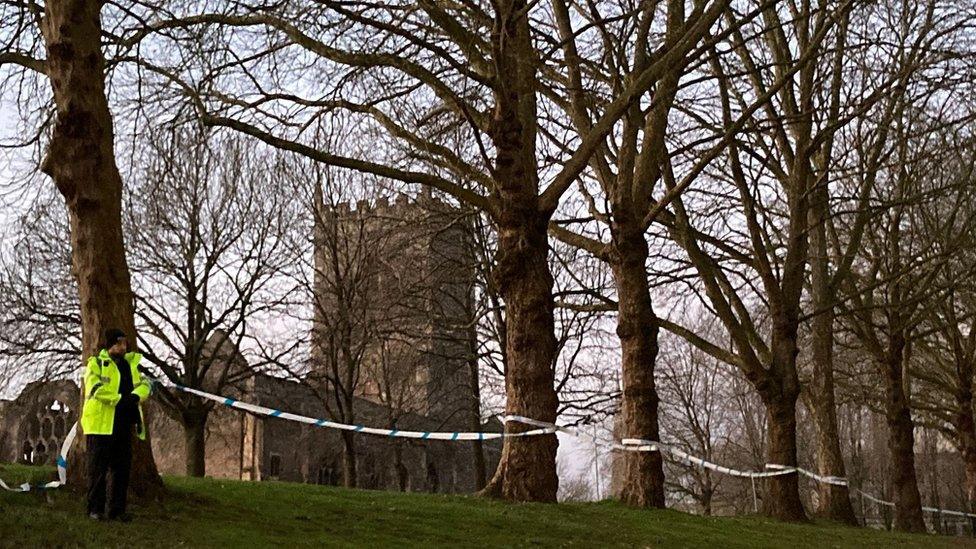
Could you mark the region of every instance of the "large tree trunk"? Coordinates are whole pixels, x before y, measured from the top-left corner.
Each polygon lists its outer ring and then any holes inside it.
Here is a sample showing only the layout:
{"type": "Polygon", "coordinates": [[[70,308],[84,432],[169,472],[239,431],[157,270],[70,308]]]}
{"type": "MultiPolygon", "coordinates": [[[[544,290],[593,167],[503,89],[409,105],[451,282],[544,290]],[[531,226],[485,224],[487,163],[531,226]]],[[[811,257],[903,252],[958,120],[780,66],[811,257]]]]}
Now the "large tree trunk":
{"type": "MultiPolygon", "coordinates": [[[[815,457],[819,474],[846,478],[846,470],[840,446],[834,394],[831,358],[817,357],[817,342],[814,341],[814,378],[812,382],[815,402],[811,408],[816,430],[817,443],[815,457]]],[[[817,486],[819,498],[817,508],[817,514],[835,521],[854,526],[859,525],[852,505],[848,486],[841,486],[819,482],[817,486]]],[[[815,341],[818,336],[814,335],[815,341]]]]}
{"type": "Polygon", "coordinates": [[[343,446],[342,463],[343,469],[343,486],[347,488],[355,488],[357,485],[357,462],[355,450],[355,433],[348,431],[341,431],[343,446]]]}
{"type": "MultiPolygon", "coordinates": [[[[494,178],[497,188],[492,197],[492,217],[499,233],[494,280],[505,303],[507,332],[506,413],[555,423],[558,403],[554,385],[554,365],[557,353],[554,326],[553,278],[549,268],[547,226],[553,212],[541,210],[538,192],[538,176],[535,156],[536,116],[536,59],[529,30],[527,5],[524,0],[496,2],[497,15],[492,33],[493,56],[499,72],[494,94],[495,105],[490,132],[496,151],[494,178]]],[[[536,501],[555,502],[558,486],[555,460],[558,443],[556,436],[552,435],[506,438],[496,474],[481,493],[514,501],[536,501]]],[[[506,431],[524,431],[531,427],[509,422],[506,431]]]]}
{"type": "MultiPolygon", "coordinates": [[[[847,477],[839,440],[833,374],[834,313],[835,295],[829,278],[826,233],[826,210],[827,190],[825,182],[815,191],[810,214],[811,222],[810,249],[812,307],[815,315],[812,322],[812,346],[813,375],[811,391],[813,396],[812,410],[817,436],[816,462],[819,474],[828,476],[847,477]]],[[[819,498],[817,511],[820,515],[842,523],[857,525],[857,520],[851,501],[848,487],[818,483],[819,498]]]]}
{"type": "Polygon", "coordinates": [[[957,410],[954,420],[954,424],[965,467],[965,488],[967,499],[967,510],[971,513],[976,513],[976,420],[974,420],[973,403],[973,370],[970,365],[957,363],[957,390],[955,396],[957,410]]]}
{"type": "Polygon", "coordinates": [[[185,411],[182,416],[185,444],[185,471],[187,476],[196,477],[204,477],[206,472],[206,426],[209,412],[192,408],[185,411]]]}
{"type": "Polygon", "coordinates": [[[904,384],[904,354],[906,343],[904,335],[900,330],[892,329],[888,343],[888,350],[883,366],[885,381],[885,401],[886,418],[889,429],[888,449],[890,454],[895,508],[894,530],[910,532],[925,532],[920,493],[918,487],[914,454],[914,425],[904,384]]]}
{"type": "MultiPolygon", "coordinates": [[[[963,450],[963,457],[965,465],[965,485],[967,500],[967,511],[970,513],[976,513],[976,436],[971,441],[963,450]]],[[[970,518],[971,529],[973,528],[973,535],[976,535],[976,520],[970,518]]]]}
{"type": "MultiPolygon", "coordinates": [[[[798,466],[796,431],[796,403],[800,394],[796,365],[797,347],[796,343],[797,323],[790,318],[775,318],[771,343],[772,363],[767,378],[756,385],[766,408],[768,437],[767,463],[791,467],[798,466]]],[[[799,495],[798,474],[794,473],[771,477],[768,482],[770,497],[764,502],[765,514],[783,521],[806,521],[807,517],[799,495]]]]}
{"type": "MultiPolygon", "coordinates": [[[[763,398],[767,410],[768,438],[767,463],[793,467],[797,466],[796,421],[796,396],[785,395],[778,398],[763,398]]],[[[771,477],[768,482],[768,497],[764,502],[764,513],[779,520],[788,521],[806,521],[807,519],[799,494],[798,474],[793,473],[771,477]]]]}
{"type": "MultiPolygon", "coordinates": [[[[654,372],[657,353],[658,322],[653,309],[647,283],[646,264],[648,249],[642,231],[621,221],[614,233],[615,248],[612,253],[611,264],[618,296],[618,315],[617,334],[621,343],[623,388],[622,409],[626,437],[659,441],[658,410],[658,397],[655,386],[654,372]]],[[[632,506],[661,508],[665,507],[663,460],[660,452],[623,452],[624,479],[619,494],[621,501],[632,506]]]]}
{"type": "MultiPolygon", "coordinates": [[[[547,260],[546,221],[533,225],[502,224],[496,275],[506,307],[508,370],[506,374],[506,413],[522,416],[555,424],[557,408],[553,369],[556,352],[553,319],[552,279],[547,260]]],[[[484,490],[484,494],[513,501],[542,501],[555,502],[558,485],[555,463],[558,442],[555,435],[536,436],[505,439],[501,458],[495,475],[484,490]]],[[[532,428],[518,423],[508,423],[505,429],[512,433],[532,428]]]]}
{"type": "MultiPolygon", "coordinates": [[[[47,51],[46,71],[52,86],[56,115],[48,150],[41,170],[52,177],[68,208],[70,216],[73,273],[78,283],[81,313],[83,351],[86,358],[98,349],[100,334],[108,327],[120,327],[127,333],[131,342],[136,342],[133,312],[133,297],[125,255],[121,223],[122,180],[115,162],[113,146],[113,126],[104,87],[104,59],[101,49],[100,0],[50,0],[45,3],[45,15],[41,27],[47,51]]],[[[162,486],[147,437],[146,441],[135,441],[130,490],[136,497],[157,494],[162,486]]],[[[84,437],[79,437],[72,451],[69,472],[70,483],[79,488],[85,485],[84,437]]]]}

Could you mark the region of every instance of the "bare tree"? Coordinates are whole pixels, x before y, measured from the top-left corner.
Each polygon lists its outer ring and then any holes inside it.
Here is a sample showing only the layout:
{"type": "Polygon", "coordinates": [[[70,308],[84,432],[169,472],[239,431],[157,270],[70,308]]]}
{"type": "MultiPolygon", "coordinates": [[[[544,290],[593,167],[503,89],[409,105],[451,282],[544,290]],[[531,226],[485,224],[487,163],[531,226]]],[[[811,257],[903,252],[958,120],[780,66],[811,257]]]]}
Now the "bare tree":
{"type": "MultiPolygon", "coordinates": [[[[801,298],[808,256],[808,223],[810,192],[823,172],[818,172],[815,159],[829,142],[839,122],[837,109],[817,109],[824,91],[841,84],[823,55],[837,35],[836,28],[851,6],[847,3],[835,6],[806,4],[795,18],[782,9],[764,9],[762,22],[731,32],[731,46],[735,59],[713,57],[711,68],[718,86],[722,125],[730,126],[741,111],[748,119],[743,136],[733,139],[727,150],[724,173],[711,175],[728,186],[706,190],[701,198],[677,196],[674,200],[675,223],[671,231],[700,277],[708,303],[731,337],[735,351],[730,352],[684,329],[678,331],[717,358],[738,366],[761,395],[768,413],[768,463],[797,466],[796,403],[800,390],[796,360],[801,298]],[[746,98],[765,96],[771,99],[756,108],[746,98]],[[711,231],[712,240],[725,241],[726,247],[716,246],[701,237],[711,231]],[[716,207],[718,221],[697,212],[706,212],[716,207]],[[707,197],[711,192],[734,209],[707,197]],[[748,269],[753,275],[742,276],[739,268],[748,269]],[[753,43],[745,36],[763,37],[753,43]],[[727,255],[725,247],[738,251],[727,255]]],[[[765,503],[767,513],[785,520],[804,520],[806,516],[799,494],[796,474],[769,478],[769,497],[765,503]]],[[[665,179],[670,189],[677,188],[677,181],[665,179]]]]}
{"type": "MultiPolygon", "coordinates": [[[[656,201],[652,194],[661,177],[670,110],[677,94],[678,82],[695,58],[689,55],[672,64],[659,75],[648,107],[633,103],[623,118],[620,131],[609,134],[589,162],[591,175],[597,182],[609,211],[599,212],[598,201],[582,183],[579,190],[585,195],[587,215],[582,219],[556,220],[550,223],[550,232],[557,238],[587,251],[608,265],[613,274],[617,304],[617,335],[621,344],[623,388],[621,406],[625,434],[629,437],[659,440],[658,399],[654,379],[658,326],[647,282],[646,265],[649,255],[645,231],[667,206],[668,197],[656,201]],[[609,226],[609,242],[571,228],[574,224],[598,221],[609,226]]],[[[634,11],[625,6],[607,5],[601,13],[581,2],[559,1],[553,2],[553,12],[563,54],[565,78],[572,84],[565,102],[566,117],[572,129],[583,139],[592,128],[594,115],[602,112],[600,99],[656,62],[650,44],[658,6],[651,2],[634,11]],[[595,50],[611,61],[595,70],[585,66],[581,51],[588,55],[595,50]],[[573,15],[579,16],[581,24],[598,30],[593,33],[574,30],[573,15]],[[624,45],[630,40],[637,45],[631,49],[624,45]]],[[[628,471],[619,489],[622,501],[635,506],[663,507],[665,503],[662,457],[658,452],[625,453],[622,464],[628,471]]],[[[662,41],[664,45],[687,39],[686,4],[681,0],[665,2],[662,41]]],[[[700,38],[710,30],[703,26],[700,38]]]]}
{"type": "MultiPolygon", "coordinates": [[[[661,394],[665,396],[662,417],[666,443],[674,445],[691,454],[712,462],[720,462],[722,451],[732,432],[729,424],[733,410],[726,400],[729,396],[726,377],[722,375],[721,368],[728,367],[708,355],[673,336],[662,341],[662,368],[660,372],[661,394]]],[[[668,464],[675,473],[666,486],[681,499],[689,498],[700,506],[703,515],[712,515],[714,501],[724,478],[693,463],[677,462],[668,464]]]]}
{"type": "Polygon", "coordinates": [[[924,172],[931,184],[943,184],[914,209],[917,213],[912,220],[919,225],[921,233],[930,237],[931,255],[938,257],[935,264],[924,267],[936,271],[928,292],[917,296],[923,302],[918,305],[919,322],[913,331],[910,375],[915,381],[909,404],[922,416],[924,422],[937,427],[960,449],[965,467],[965,482],[969,509],[976,509],[976,424],[974,420],[973,384],[976,359],[976,330],[972,329],[976,311],[971,280],[976,269],[976,259],[972,254],[976,224],[976,203],[972,192],[974,172],[973,145],[966,136],[961,144],[955,140],[936,142],[949,154],[938,154],[924,172]]]}
{"type": "MultiPolygon", "coordinates": [[[[286,187],[275,167],[273,155],[244,156],[238,140],[206,140],[184,133],[158,132],[139,142],[146,164],[136,166],[131,176],[135,182],[126,194],[128,205],[122,222],[130,243],[127,252],[132,269],[140,339],[147,361],[173,383],[219,393],[262,367],[262,359],[247,365],[232,363],[225,348],[238,349],[255,339],[255,327],[292,292],[282,284],[281,271],[291,262],[282,243],[298,217],[286,207],[286,187]]],[[[4,264],[6,326],[5,353],[11,357],[30,357],[37,367],[21,373],[30,380],[57,379],[73,374],[81,347],[76,283],[70,273],[70,244],[58,236],[67,230],[63,209],[55,204],[38,203],[30,222],[19,225],[19,242],[4,264]]],[[[166,410],[186,429],[187,474],[204,474],[204,434],[209,405],[194,397],[174,394],[164,389],[158,396],[166,410]]]]}
{"type": "Polygon", "coordinates": [[[68,232],[66,211],[61,197],[48,193],[39,197],[26,212],[7,227],[12,242],[0,260],[0,317],[3,328],[0,332],[0,361],[7,365],[0,374],[0,387],[7,388],[31,381],[61,379],[76,373],[78,357],[82,353],[79,327],[81,323],[76,285],[71,275],[71,246],[62,236],[68,232]],[[33,365],[29,370],[12,367],[28,361],[33,365]]]}
{"type": "Polygon", "coordinates": [[[942,126],[945,122],[931,120],[924,108],[907,110],[894,127],[897,146],[890,164],[879,176],[882,183],[875,191],[875,198],[886,212],[868,224],[861,265],[854,269],[849,284],[851,295],[849,301],[843,302],[844,320],[877,366],[877,373],[884,386],[884,412],[889,432],[888,446],[895,506],[894,527],[900,530],[925,531],[914,459],[915,427],[911,412],[911,365],[914,344],[926,335],[921,326],[934,297],[945,291],[936,284],[946,262],[956,252],[952,246],[940,247],[936,244],[942,235],[956,236],[959,228],[972,226],[972,213],[966,207],[965,190],[971,183],[949,169],[955,145],[943,132],[919,132],[929,122],[942,126]],[[924,212],[929,208],[938,208],[928,215],[924,212]]]}
{"type": "MultiPolygon", "coordinates": [[[[380,298],[375,292],[375,271],[390,233],[386,231],[371,231],[368,214],[345,218],[346,211],[339,211],[338,192],[332,181],[315,177],[312,197],[313,237],[311,254],[305,254],[312,263],[311,277],[304,279],[312,301],[311,361],[305,379],[315,389],[330,415],[345,423],[354,423],[356,419],[356,398],[363,382],[363,366],[370,348],[379,340],[374,316],[379,307],[380,298]],[[325,206],[323,185],[329,185],[330,206],[325,206]]],[[[343,484],[353,488],[357,481],[355,434],[343,431],[343,484]]]]}
{"type": "MultiPolygon", "coordinates": [[[[256,150],[236,136],[207,135],[198,129],[161,129],[145,137],[144,163],[129,191],[125,220],[129,236],[129,256],[135,282],[137,319],[147,360],[173,383],[220,394],[238,384],[270,362],[253,356],[249,365],[230,360],[225,349],[246,349],[246,344],[260,338],[260,324],[274,314],[282,314],[295,289],[289,286],[285,271],[294,264],[288,244],[302,213],[290,196],[290,172],[283,170],[280,152],[256,150]]],[[[164,410],[184,428],[187,475],[205,475],[206,423],[214,404],[191,395],[164,390],[159,396],[164,410]]]]}
{"type": "Polygon", "coordinates": [[[918,394],[911,403],[926,423],[933,424],[952,441],[961,454],[965,467],[965,487],[968,511],[976,510],[976,423],[974,419],[973,397],[974,363],[976,359],[976,330],[972,329],[973,302],[972,289],[965,287],[958,287],[954,282],[938,305],[930,311],[932,318],[924,326],[934,331],[933,336],[918,343],[920,364],[911,371],[919,386],[918,394]]]}
{"type": "MultiPolygon", "coordinates": [[[[876,86],[880,76],[891,86],[875,88],[885,93],[875,96],[875,101],[864,101],[855,123],[838,129],[817,161],[818,166],[828,171],[815,188],[811,202],[811,277],[811,336],[810,345],[812,369],[810,408],[817,426],[818,445],[816,459],[821,474],[844,476],[845,470],[838,440],[833,384],[834,315],[842,285],[858,255],[869,219],[882,212],[870,203],[879,175],[895,150],[897,140],[890,128],[913,102],[924,101],[926,87],[945,88],[947,83],[927,78],[955,64],[953,52],[959,49],[959,19],[953,14],[938,16],[936,3],[923,3],[906,10],[884,4],[856,10],[845,20],[834,59],[834,74],[842,74],[845,82],[854,82],[859,94],[876,86]],[[865,48],[860,45],[873,43],[879,13],[889,13],[890,35],[896,37],[897,48],[865,48]]],[[[853,516],[846,487],[822,485],[818,499],[821,513],[841,521],[852,522],[853,516]]],[[[829,108],[838,109],[836,94],[829,108]]]]}

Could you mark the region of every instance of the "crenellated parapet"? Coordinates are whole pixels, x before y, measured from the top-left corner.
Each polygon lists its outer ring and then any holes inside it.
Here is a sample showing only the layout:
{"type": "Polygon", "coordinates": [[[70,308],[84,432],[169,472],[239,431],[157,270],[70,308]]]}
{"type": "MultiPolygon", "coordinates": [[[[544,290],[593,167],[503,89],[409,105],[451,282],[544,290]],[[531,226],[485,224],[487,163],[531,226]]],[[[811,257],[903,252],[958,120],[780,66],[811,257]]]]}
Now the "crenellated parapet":
{"type": "Polygon", "coordinates": [[[399,217],[404,218],[414,216],[420,212],[431,211],[444,211],[450,208],[448,204],[428,193],[423,194],[413,197],[404,193],[397,193],[393,200],[386,196],[380,196],[373,200],[361,199],[354,202],[348,201],[339,202],[330,209],[326,203],[326,218],[330,212],[334,212],[338,218],[349,218],[381,216],[394,218],[399,217]]]}

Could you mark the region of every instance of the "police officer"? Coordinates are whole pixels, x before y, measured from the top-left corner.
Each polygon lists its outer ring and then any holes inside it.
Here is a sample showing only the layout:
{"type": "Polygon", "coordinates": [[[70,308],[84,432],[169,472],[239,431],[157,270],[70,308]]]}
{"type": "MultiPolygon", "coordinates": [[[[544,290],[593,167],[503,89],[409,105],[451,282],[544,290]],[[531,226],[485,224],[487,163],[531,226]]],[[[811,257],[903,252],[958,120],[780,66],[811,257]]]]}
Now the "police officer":
{"type": "Polygon", "coordinates": [[[113,328],[105,331],[103,345],[99,352],[87,361],[84,379],[85,397],[81,419],[82,429],[86,436],[88,456],[88,478],[87,511],[90,518],[97,520],[105,518],[127,522],[132,518],[126,511],[127,492],[132,458],[132,435],[134,431],[140,439],[145,440],[145,425],[140,404],[150,396],[151,388],[148,381],[143,381],[138,370],[141,354],[129,352],[125,333],[121,329],[113,328]],[[112,474],[111,492],[108,496],[108,507],[106,515],[107,476],[110,470],[112,474]]]}

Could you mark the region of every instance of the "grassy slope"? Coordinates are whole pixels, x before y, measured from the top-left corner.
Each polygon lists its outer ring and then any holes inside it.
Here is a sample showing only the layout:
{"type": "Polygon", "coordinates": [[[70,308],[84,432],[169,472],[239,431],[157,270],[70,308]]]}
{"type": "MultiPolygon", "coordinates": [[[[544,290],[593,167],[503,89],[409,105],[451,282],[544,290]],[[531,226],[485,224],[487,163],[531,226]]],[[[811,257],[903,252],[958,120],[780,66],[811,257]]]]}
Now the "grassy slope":
{"type": "MultiPolygon", "coordinates": [[[[92,522],[83,517],[80,497],[64,491],[47,494],[0,494],[0,547],[104,546],[147,547],[202,546],[262,547],[269,546],[385,546],[389,545],[536,546],[751,547],[976,547],[969,539],[891,534],[828,524],[788,525],[757,518],[704,518],[671,511],[637,511],[612,503],[546,505],[536,504],[508,504],[470,497],[375,492],[273,482],[260,484],[202,479],[166,478],[171,495],[164,503],[132,508],[137,520],[130,524],[92,522]]],[[[10,466],[0,468],[0,477],[7,481],[46,480],[54,473],[10,466]]]]}

